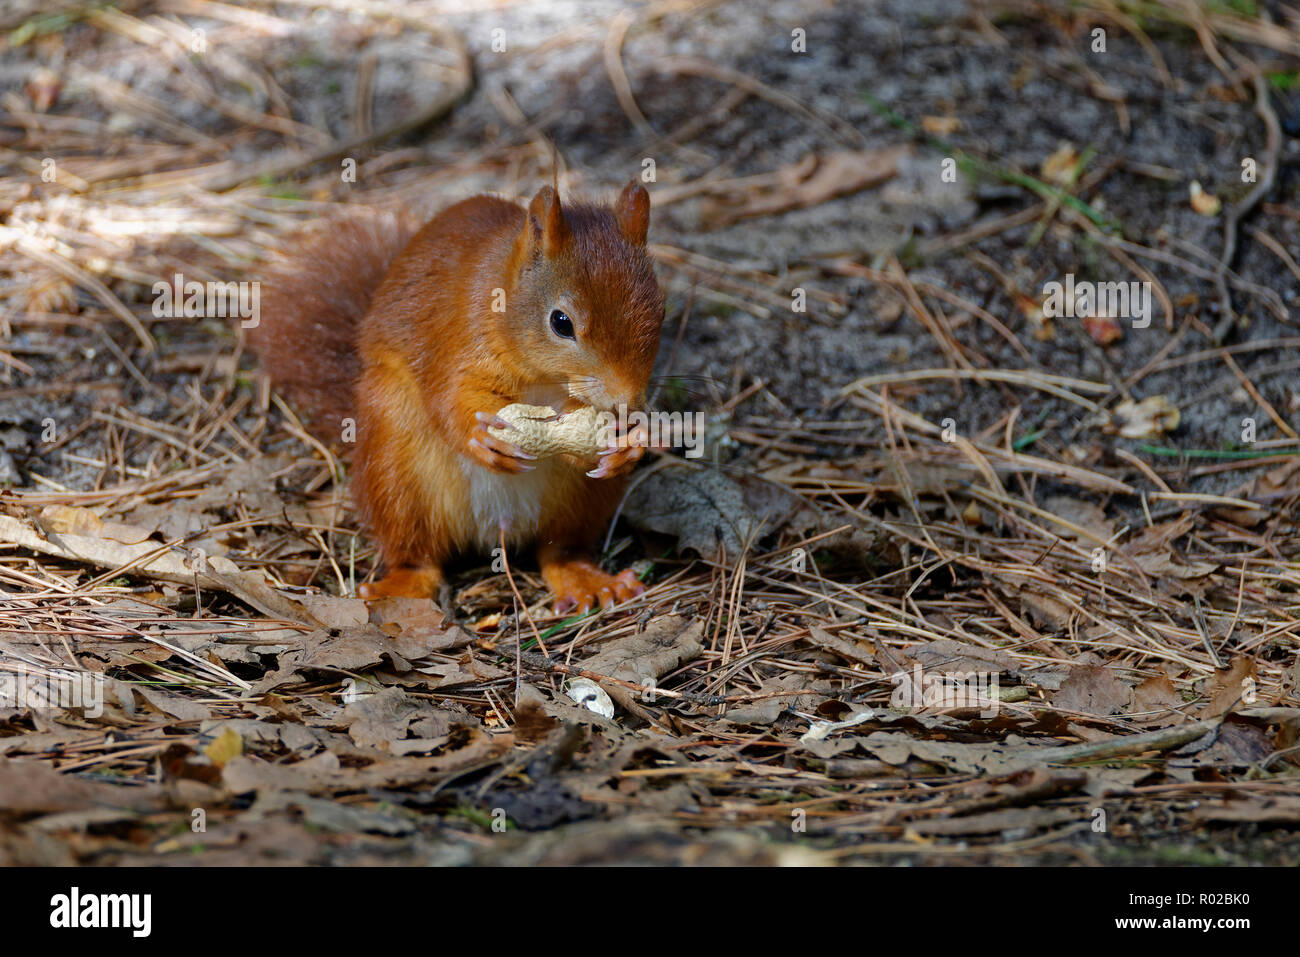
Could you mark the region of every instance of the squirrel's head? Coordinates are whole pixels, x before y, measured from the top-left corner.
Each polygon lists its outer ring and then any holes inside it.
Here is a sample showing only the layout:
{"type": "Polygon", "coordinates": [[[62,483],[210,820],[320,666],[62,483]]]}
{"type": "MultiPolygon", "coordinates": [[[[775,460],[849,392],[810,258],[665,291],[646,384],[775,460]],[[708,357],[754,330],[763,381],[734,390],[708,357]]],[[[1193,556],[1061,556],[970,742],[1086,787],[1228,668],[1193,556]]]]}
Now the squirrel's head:
{"type": "Polygon", "coordinates": [[[650,202],[646,190],[633,180],[623,190],[611,208],[574,202],[563,206],[554,189],[545,186],[533,197],[512,251],[510,265],[513,288],[507,291],[506,314],[515,366],[527,383],[563,385],[568,394],[599,408],[612,410],[623,403],[630,409],[640,407],[654,366],[665,305],[646,250],[650,202]]]}

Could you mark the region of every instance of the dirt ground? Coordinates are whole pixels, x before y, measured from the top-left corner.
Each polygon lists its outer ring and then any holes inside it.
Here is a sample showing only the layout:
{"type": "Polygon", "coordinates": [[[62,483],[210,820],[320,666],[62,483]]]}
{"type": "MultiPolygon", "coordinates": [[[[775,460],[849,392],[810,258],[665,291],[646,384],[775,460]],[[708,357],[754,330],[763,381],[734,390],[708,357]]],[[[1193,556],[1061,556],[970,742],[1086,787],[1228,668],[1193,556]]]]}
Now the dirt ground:
{"type": "Polygon", "coordinates": [[[783,2],[521,3],[125,1],[109,5],[13,3],[0,18],[0,435],[0,863],[116,864],[1300,864],[1300,525],[1300,337],[1299,24],[1291,7],[1263,2],[783,2]],[[564,193],[606,197],[637,176],[652,193],[651,246],[668,303],[652,401],[704,417],[705,456],[656,453],[641,470],[605,547],[609,568],[634,564],[649,590],[613,612],[556,617],[530,555],[511,555],[508,570],[471,555],[457,567],[451,618],[429,602],[357,600],[379,557],[348,503],[346,457],[306,435],[290,407],[270,396],[230,317],[156,315],[159,280],[258,282],[298,228],[344,209],[439,209],[479,191],[524,198],[555,175],[564,193]],[[1051,283],[1139,283],[1150,309],[1050,316],[1051,283]],[[579,677],[613,697],[609,718],[565,693],[579,677]]]}

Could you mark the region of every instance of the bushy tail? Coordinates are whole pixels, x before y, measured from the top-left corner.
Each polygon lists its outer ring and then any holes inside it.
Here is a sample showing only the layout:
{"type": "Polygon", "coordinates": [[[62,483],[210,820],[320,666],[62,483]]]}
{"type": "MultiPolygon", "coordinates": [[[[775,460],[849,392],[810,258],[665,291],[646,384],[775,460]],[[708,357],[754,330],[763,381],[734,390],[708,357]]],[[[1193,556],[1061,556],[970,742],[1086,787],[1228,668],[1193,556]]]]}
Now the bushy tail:
{"type": "Polygon", "coordinates": [[[354,415],[354,389],[361,367],[355,340],[359,325],[385,273],[421,224],[408,214],[358,208],[346,217],[322,221],[298,236],[290,250],[273,265],[263,285],[258,326],[249,329],[247,339],[275,388],[322,439],[338,442],[341,420],[354,415]]]}

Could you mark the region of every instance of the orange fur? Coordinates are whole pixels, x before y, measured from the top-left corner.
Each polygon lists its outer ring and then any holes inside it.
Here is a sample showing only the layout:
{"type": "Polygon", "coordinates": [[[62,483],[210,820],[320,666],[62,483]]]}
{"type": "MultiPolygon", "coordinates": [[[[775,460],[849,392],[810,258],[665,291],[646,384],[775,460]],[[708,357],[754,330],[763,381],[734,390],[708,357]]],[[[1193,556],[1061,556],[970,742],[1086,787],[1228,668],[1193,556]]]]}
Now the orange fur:
{"type": "MultiPolygon", "coordinates": [[[[388,229],[368,244],[363,230],[350,229],[325,257],[312,245],[278,289],[264,299],[264,330],[254,339],[273,378],[326,426],[349,414],[357,420],[353,489],[365,522],[380,544],[388,577],[362,590],[362,597],[400,594],[427,597],[441,585],[443,563],[459,552],[490,550],[503,534],[511,547],[537,543],[544,576],[562,604],[606,603],[636,594],[639,584],[604,574],[589,558],[589,549],[610,519],[625,486],[623,477],[589,478],[590,465],[563,457],[534,462],[513,455],[510,445],[491,440],[476,417],[515,402],[561,406],[572,393],[595,405],[637,407],[643,400],[658,344],[664,304],[644,247],[650,206],[643,188],[629,184],[612,208],[562,203],[551,187],[542,188],[527,209],[501,199],[481,195],[452,206],[421,228],[397,255],[392,246],[401,230],[388,229]],[[556,308],[570,316],[577,335],[571,341],[553,332],[549,317],[556,308]],[[320,269],[328,269],[330,292],[315,291],[320,269]],[[359,323],[354,303],[364,298],[370,303],[359,323]],[[356,268],[338,261],[358,252],[356,268]]],[[[636,453],[610,458],[620,472],[632,467],[636,453]]]]}

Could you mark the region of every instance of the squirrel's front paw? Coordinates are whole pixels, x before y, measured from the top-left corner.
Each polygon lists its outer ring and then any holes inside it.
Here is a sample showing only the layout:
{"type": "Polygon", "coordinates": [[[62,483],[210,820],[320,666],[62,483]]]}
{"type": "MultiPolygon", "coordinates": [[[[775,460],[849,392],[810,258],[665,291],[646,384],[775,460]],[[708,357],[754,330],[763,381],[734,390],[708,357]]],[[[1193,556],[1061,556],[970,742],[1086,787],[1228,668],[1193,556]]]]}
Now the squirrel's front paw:
{"type": "Polygon", "coordinates": [[[598,466],[585,474],[592,478],[599,479],[624,475],[631,471],[644,454],[648,437],[641,427],[636,427],[625,437],[617,439],[610,447],[598,454],[598,466]]]}
{"type": "Polygon", "coordinates": [[[532,470],[537,457],[509,442],[491,435],[487,428],[514,429],[512,425],[494,414],[479,412],[476,416],[477,423],[471,431],[467,446],[469,455],[480,464],[496,471],[511,473],[520,473],[532,470]]]}

